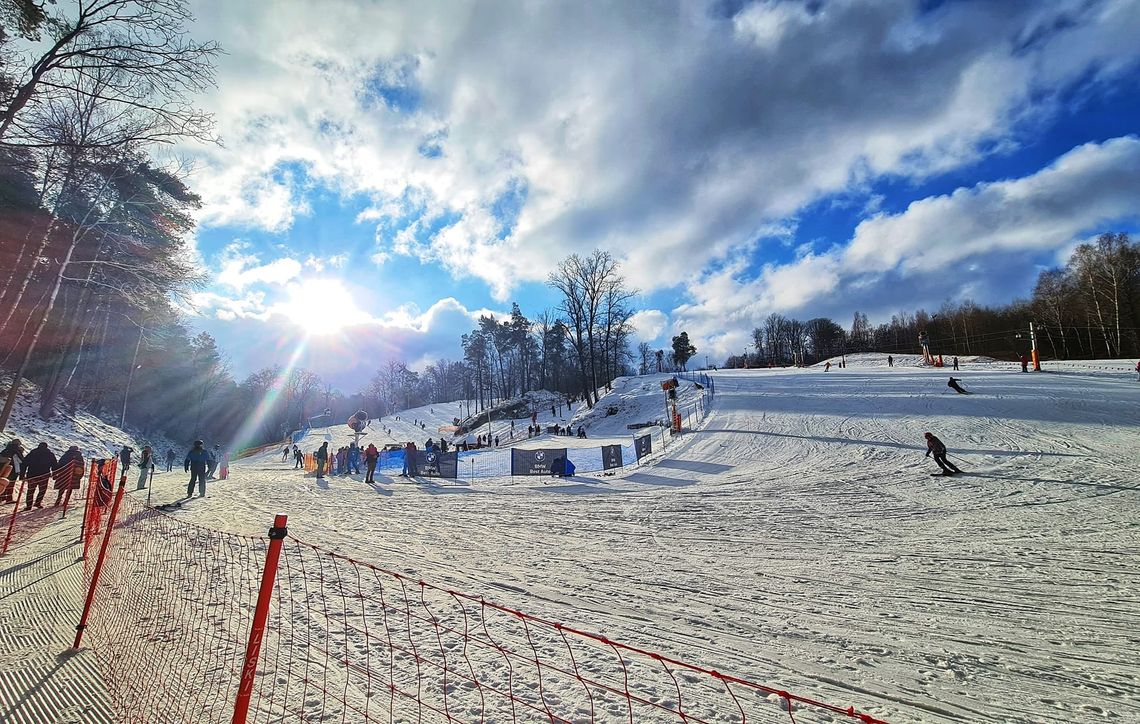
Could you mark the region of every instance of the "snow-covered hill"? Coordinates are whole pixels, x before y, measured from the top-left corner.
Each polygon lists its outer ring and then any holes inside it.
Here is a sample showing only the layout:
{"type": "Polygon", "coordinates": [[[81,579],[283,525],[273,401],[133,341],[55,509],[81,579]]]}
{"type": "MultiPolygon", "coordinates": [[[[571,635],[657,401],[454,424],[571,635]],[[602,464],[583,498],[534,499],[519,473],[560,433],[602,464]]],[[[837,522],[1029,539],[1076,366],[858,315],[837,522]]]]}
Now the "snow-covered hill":
{"type": "MultiPolygon", "coordinates": [[[[78,445],[85,458],[113,456],[124,444],[132,446],[137,452],[146,444],[150,444],[156,451],[164,451],[172,444],[164,438],[135,436],[80,409],[73,415],[67,412],[62,405],[56,404],[53,418],[46,421],[40,418],[38,411],[39,388],[26,380],[21,386],[11,418],[0,440],[5,442],[18,437],[24,444],[26,449],[34,448],[39,442],[47,442],[50,448],[58,455],[72,445],[78,445]]],[[[0,378],[0,389],[7,389],[11,378],[7,376],[0,378]]]]}
{"type": "MultiPolygon", "coordinates": [[[[412,480],[383,474],[369,487],[357,476],[317,480],[268,454],[235,463],[230,480],[210,484],[210,497],[186,504],[176,515],[217,528],[261,535],[275,512],[289,513],[290,533],[337,551],[629,643],[828,701],[848,703],[891,722],[1031,722],[1140,721],[1140,682],[1136,676],[1134,623],[1140,616],[1140,487],[1136,480],[1140,431],[1140,385],[1128,361],[1047,363],[1044,374],[1024,374],[1008,362],[969,361],[957,375],[974,395],[957,395],[945,386],[949,371],[902,363],[888,369],[884,354],[841,369],[724,370],[713,374],[717,392],[709,418],[641,467],[631,461],[613,477],[586,475],[570,480],[502,475],[455,481],[412,480]],[[938,478],[925,454],[923,431],[936,432],[966,475],[938,478]]],[[[572,422],[590,427],[590,445],[630,435],[624,426],[664,415],[657,376],[620,380],[594,411],[575,410],[572,422]]],[[[157,478],[156,502],[184,494],[181,475],[157,478]]],[[[458,405],[413,413],[413,418],[450,420],[458,405]]]]}

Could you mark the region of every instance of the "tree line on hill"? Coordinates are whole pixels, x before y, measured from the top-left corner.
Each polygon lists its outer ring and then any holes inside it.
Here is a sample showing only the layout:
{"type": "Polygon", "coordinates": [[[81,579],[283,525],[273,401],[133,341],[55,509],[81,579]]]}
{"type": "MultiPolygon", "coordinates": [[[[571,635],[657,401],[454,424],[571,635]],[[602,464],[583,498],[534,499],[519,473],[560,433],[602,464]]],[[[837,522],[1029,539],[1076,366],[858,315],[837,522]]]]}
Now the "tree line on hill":
{"type": "Polygon", "coordinates": [[[855,312],[848,330],[828,318],[816,318],[804,321],[773,313],[753,330],[751,348],[728,358],[725,366],[803,365],[853,352],[920,353],[919,332],[927,332],[933,354],[954,355],[981,355],[1002,359],[1012,359],[1030,352],[1030,322],[1034,324],[1039,351],[1044,359],[1140,357],[1140,244],[1124,233],[1102,233],[1097,239],[1077,246],[1065,267],[1041,271],[1031,297],[996,306],[980,306],[971,301],[947,302],[935,313],[920,310],[893,315],[890,321],[873,326],[865,314],[855,312]]]}

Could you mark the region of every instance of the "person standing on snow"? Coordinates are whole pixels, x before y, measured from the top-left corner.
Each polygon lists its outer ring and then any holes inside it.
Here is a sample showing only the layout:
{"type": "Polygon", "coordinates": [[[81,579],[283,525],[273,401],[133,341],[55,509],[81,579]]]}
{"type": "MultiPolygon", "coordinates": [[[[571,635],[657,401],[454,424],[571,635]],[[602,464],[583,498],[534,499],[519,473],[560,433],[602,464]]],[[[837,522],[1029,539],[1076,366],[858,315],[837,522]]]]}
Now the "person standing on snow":
{"type": "Polygon", "coordinates": [[[220,444],[215,444],[212,450],[207,453],[209,457],[207,475],[207,479],[215,479],[215,472],[217,469],[220,462],[220,444]]]}
{"type": "Polygon", "coordinates": [[[283,448],[282,457],[282,461],[287,461],[291,450],[289,445],[287,445],[283,448]]]}
{"type": "Polygon", "coordinates": [[[927,448],[926,457],[933,455],[935,461],[942,470],[942,474],[949,476],[962,471],[947,460],[947,449],[940,439],[929,432],[923,433],[927,443],[927,448]]]}
{"type": "Polygon", "coordinates": [[[374,483],[374,475],[379,459],[379,451],[371,442],[364,452],[366,472],[365,483],[374,483]]]}
{"type": "Polygon", "coordinates": [[[361,448],[355,442],[350,443],[348,455],[348,466],[350,471],[354,474],[360,474],[360,469],[361,448]]]}
{"type": "Polygon", "coordinates": [[[329,459],[328,442],[326,441],[320,446],[314,454],[314,458],[317,466],[316,472],[316,476],[318,479],[323,478],[325,470],[325,466],[329,459]]]}
{"type": "Polygon", "coordinates": [[[1028,372],[1029,358],[1023,353],[1020,357],[1020,362],[1023,374],[1028,372]]]}
{"type": "Polygon", "coordinates": [[[199,492],[198,497],[205,497],[205,489],[207,477],[207,471],[211,458],[211,453],[206,449],[203,440],[196,440],[184,460],[184,471],[189,472],[191,476],[188,484],[186,498],[192,498],[195,484],[197,481],[199,492]]]}
{"type": "Polygon", "coordinates": [[[72,491],[81,487],[84,470],[84,461],[78,446],[72,445],[59,459],[57,468],[55,472],[55,488],[57,492],[57,497],[53,507],[58,507],[62,502],[65,506],[69,503],[72,491]]]}
{"type": "Polygon", "coordinates": [[[150,445],[145,445],[142,450],[140,458],[140,472],[137,486],[137,490],[145,489],[148,475],[153,467],[153,451],[150,445]]]}
{"type": "Polygon", "coordinates": [[[19,439],[12,439],[0,453],[0,502],[13,503],[13,494],[15,483],[22,469],[24,458],[24,449],[22,443],[19,439]]]}
{"type": "Polygon", "coordinates": [[[887,359],[888,363],[888,367],[893,367],[893,356],[889,355],[887,359]]]}
{"type": "Polygon", "coordinates": [[[174,462],[176,458],[176,454],[173,448],[169,448],[166,454],[166,472],[172,472],[174,462]]]}
{"type": "Polygon", "coordinates": [[[52,474],[59,466],[56,458],[46,442],[41,442],[35,449],[28,453],[24,460],[22,475],[27,480],[25,512],[33,507],[42,508],[42,501],[52,474]]]}
{"type": "Polygon", "coordinates": [[[414,442],[407,442],[405,446],[405,452],[404,467],[402,476],[407,477],[409,476],[414,477],[418,475],[416,456],[417,449],[414,442]]]}
{"type": "Polygon", "coordinates": [[[119,453],[119,458],[121,467],[120,474],[126,474],[130,467],[133,450],[134,449],[127,445],[123,445],[119,453]]]}
{"type": "Polygon", "coordinates": [[[952,367],[954,371],[958,371],[959,369],[959,361],[957,357],[958,356],[954,356],[952,360],[952,367]]]}
{"type": "Polygon", "coordinates": [[[295,469],[299,469],[303,467],[304,463],[304,457],[298,445],[293,445],[293,454],[295,462],[295,469]]]}

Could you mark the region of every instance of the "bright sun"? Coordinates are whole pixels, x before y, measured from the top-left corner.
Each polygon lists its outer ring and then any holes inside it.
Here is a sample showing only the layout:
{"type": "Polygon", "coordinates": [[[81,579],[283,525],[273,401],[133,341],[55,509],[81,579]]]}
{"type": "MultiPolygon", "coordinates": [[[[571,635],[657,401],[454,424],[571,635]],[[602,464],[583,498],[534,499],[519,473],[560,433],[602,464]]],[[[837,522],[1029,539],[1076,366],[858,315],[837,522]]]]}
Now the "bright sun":
{"type": "Polygon", "coordinates": [[[348,326],[364,323],[370,319],[369,315],[358,308],[352,296],[340,281],[335,279],[316,279],[289,285],[288,300],[275,306],[276,313],[286,318],[293,327],[309,335],[327,335],[335,333],[348,326]]]}

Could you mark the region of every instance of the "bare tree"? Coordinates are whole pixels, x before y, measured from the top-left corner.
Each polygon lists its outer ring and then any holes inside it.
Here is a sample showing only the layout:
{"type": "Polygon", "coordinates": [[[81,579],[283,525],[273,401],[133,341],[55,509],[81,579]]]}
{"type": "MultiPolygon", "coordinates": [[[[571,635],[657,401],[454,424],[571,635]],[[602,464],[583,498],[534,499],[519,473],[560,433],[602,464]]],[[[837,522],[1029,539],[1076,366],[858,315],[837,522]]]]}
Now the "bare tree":
{"type": "Polygon", "coordinates": [[[17,56],[10,64],[23,69],[0,108],[0,141],[7,145],[42,146],[47,143],[34,132],[34,118],[57,97],[79,92],[108,107],[111,116],[130,116],[140,111],[155,119],[148,140],[166,142],[187,136],[208,137],[213,126],[210,116],[196,108],[189,99],[214,84],[214,60],[221,50],[216,43],[192,41],[185,30],[194,19],[185,0],[77,0],[60,4],[58,13],[42,13],[25,24],[23,42],[8,51],[17,56]],[[92,86],[83,80],[111,70],[112,83],[92,86]],[[41,29],[49,34],[46,42],[39,38],[41,29]]]}

